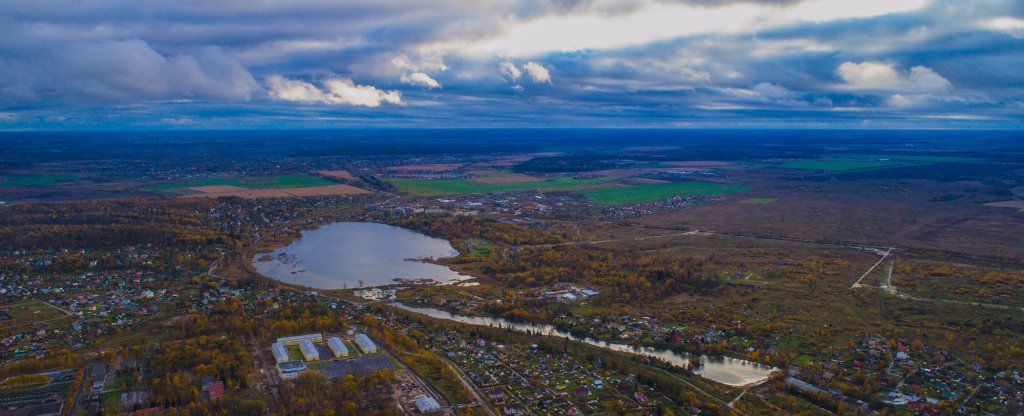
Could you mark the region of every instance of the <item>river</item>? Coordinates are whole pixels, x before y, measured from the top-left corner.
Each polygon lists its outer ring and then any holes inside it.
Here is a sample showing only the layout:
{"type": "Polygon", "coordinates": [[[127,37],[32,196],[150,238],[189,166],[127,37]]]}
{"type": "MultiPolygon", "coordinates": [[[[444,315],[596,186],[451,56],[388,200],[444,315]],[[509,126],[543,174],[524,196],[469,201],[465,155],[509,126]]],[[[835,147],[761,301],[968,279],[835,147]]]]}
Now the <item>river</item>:
{"type": "MultiPolygon", "coordinates": [[[[429,316],[433,318],[480,326],[489,326],[509,328],[522,332],[530,332],[571,339],[607,349],[659,358],[674,365],[685,368],[689,366],[689,354],[648,347],[640,347],[608,342],[591,338],[581,338],[564,331],[559,330],[553,326],[514,322],[501,318],[460,316],[440,309],[411,307],[394,301],[391,305],[404,310],[429,316]]],[[[743,386],[764,381],[775,368],[740,359],[725,357],[716,357],[701,355],[703,365],[694,371],[695,374],[716,382],[731,386],[743,386]]]]}

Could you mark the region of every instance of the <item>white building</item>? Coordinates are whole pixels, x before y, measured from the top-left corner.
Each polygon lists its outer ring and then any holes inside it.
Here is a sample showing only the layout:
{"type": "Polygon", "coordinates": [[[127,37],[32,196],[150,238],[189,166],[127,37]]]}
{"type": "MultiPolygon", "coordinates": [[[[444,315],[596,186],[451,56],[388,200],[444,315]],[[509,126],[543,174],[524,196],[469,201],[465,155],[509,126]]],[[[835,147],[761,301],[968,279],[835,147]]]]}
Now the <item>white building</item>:
{"type": "Polygon", "coordinates": [[[425,413],[440,410],[440,405],[434,398],[427,396],[421,396],[415,400],[415,405],[420,413],[425,413]]]}
{"type": "Polygon", "coordinates": [[[306,370],[305,364],[301,361],[294,361],[290,362],[279,363],[278,366],[282,378],[292,378],[296,377],[301,373],[306,370]]]}
{"type": "Polygon", "coordinates": [[[335,358],[339,358],[343,357],[348,356],[349,352],[347,348],[339,337],[332,337],[328,339],[328,345],[334,354],[335,358]]]}
{"type": "Polygon", "coordinates": [[[308,339],[303,339],[299,345],[302,353],[306,361],[316,361],[320,359],[319,352],[313,342],[308,339]]]}
{"type": "Polygon", "coordinates": [[[357,334],[354,338],[360,350],[364,353],[368,354],[377,352],[377,347],[367,335],[363,334],[357,334]]]}
{"type": "Polygon", "coordinates": [[[278,363],[286,362],[289,361],[289,355],[286,348],[280,343],[273,343],[272,346],[272,351],[275,358],[278,363]]]}
{"type": "Polygon", "coordinates": [[[318,333],[314,334],[309,334],[286,337],[278,338],[277,342],[286,346],[300,344],[302,340],[309,340],[313,342],[323,342],[322,335],[318,333]]]}

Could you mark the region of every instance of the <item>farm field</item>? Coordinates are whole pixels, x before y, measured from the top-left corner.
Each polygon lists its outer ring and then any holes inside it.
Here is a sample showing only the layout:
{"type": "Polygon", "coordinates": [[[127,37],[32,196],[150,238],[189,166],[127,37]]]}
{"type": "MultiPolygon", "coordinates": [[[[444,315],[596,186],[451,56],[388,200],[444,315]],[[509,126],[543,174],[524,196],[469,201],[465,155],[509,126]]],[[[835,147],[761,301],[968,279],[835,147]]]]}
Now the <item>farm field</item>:
{"type": "Polygon", "coordinates": [[[734,163],[730,162],[722,161],[669,161],[667,162],[663,162],[664,165],[675,167],[713,167],[717,168],[721,167],[734,166],[734,163]]]}
{"type": "Polygon", "coordinates": [[[520,174],[495,171],[474,171],[469,172],[475,176],[471,181],[488,184],[514,183],[529,182],[534,182],[543,181],[544,179],[538,177],[520,174]]]}
{"type": "Polygon", "coordinates": [[[777,168],[788,169],[822,171],[839,172],[859,170],[884,168],[904,166],[907,163],[896,161],[886,161],[850,160],[797,160],[793,161],[789,161],[773,166],[777,168]]]}
{"type": "Polygon", "coordinates": [[[146,189],[152,191],[177,193],[188,188],[215,186],[230,186],[253,189],[286,188],[320,186],[334,185],[336,183],[327,179],[303,174],[292,174],[267,177],[237,178],[203,178],[148,187],[146,189]]]}
{"type": "Polygon", "coordinates": [[[358,180],[353,174],[346,170],[333,170],[331,171],[320,171],[316,173],[330,179],[341,180],[358,180]]]}
{"type": "Polygon", "coordinates": [[[1008,208],[1012,208],[1017,209],[1024,212],[1024,201],[1018,200],[1012,200],[1010,201],[1006,201],[996,202],[985,204],[987,206],[1008,208]]]}
{"type": "Polygon", "coordinates": [[[752,198],[741,201],[740,202],[744,204],[753,205],[763,205],[770,204],[778,200],[775,198],[768,198],[760,197],[758,198],[752,198]]]}
{"type": "Polygon", "coordinates": [[[706,182],[696,182],[657,183],[625,187],[619,187],[588,190],[581,192],[599,204],[605,204],[609,205],[634,203],[666,199],[681,195],[697,195],[714,196],[746,191],[750,189],[741,185],[706,182]]]}
{"type": "Polygon", "coordinates": [[[901,161],[924,162],[975,162],[983,160],[979,158],[948,156],[916,155],[873,154],[845,154],[840,157],[852,159],[859,159],[881,161],[901,161]]]}
{"type": "Polygon", "coordinates": [[[78,176],[70,175],[13,175],[0,177],[0,187],[15,186],[49,186],[76,180],[78,176]]]}
{"type": "Polygon", "coordinates": [[[455,163],[451,164],[445,163],[440,163],[436,164],[430,164],[410,165],[394,166],[386,169],[390,171],[403,172],[430,171],[445,171],[457,169],[462,167],[466,164],[460,163],[455,163]]]}
{"type": "Polygon", "coordinates": [[[251,189],[227,185],[219,185],[187,188],[190,190],[199,192],[197,194],[183,195],[183,197],[205,197],[209,198],[226,197],[239,197],[248,199],[329,196],[355,195],[368,194],[369,191],[346,184],[334,184],[336,185],[301,187],[256,189],[251,189]]]}
{"type": "Polygon", "coordinates": [[[471,180],[454,179],[448,180],[391,179],[386,180],[397,187],[400,191],[417,196],[438,196],[477,193],[524,191],[539,188],[549,190],[572,191],[578,191],[589,188],[599,186],[607,182],[610,178],[578,179],[567,177],[559,177],[535,182],[483,183],[471,180]]]}

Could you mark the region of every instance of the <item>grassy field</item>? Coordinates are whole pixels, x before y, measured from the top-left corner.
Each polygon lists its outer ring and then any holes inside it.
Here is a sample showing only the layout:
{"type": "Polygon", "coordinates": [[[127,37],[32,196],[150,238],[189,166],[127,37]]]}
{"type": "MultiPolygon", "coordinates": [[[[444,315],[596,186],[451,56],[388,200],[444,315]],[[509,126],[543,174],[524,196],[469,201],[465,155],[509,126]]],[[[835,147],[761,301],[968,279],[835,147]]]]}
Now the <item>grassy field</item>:
{"type": "Polygon", "coordinates": [[[559,177],[535,182],[491,183],[483,183],[467,180],[456,179],[442,180],[396,179],[388,179],[387,181],[395,186],[402,192],[418,196],[439,196],[477,193],[500,192],[523,191],[537,189],[568,191],[577,191],[601,185],[609,180],[609,178],[581,179],[576,179],[569,177],[559,177]]]}
{"type": "Polygon", "coordinates": [[[305,361],[304,357],[298,344],[290,345],[285,347],[291,361],[305,361]]]}
{"type": "Polygon", "coordinates": [[[1014,188],[1010,191],[1012,191],[1014,195],[1019,196],[1024,196],[1024,187],[1017,187],[1019,188],[1014,188]]]}
{"type": "Polygon", "coordinates": [[[479,238],[472,238],[464,241],[464,243],[468,249],[471,255],[479,257],[487,256],[494,253],[495,249],[493,245],[487,240],[479,238]]]}
{"type": "Polygon", "coordinates": [[[893,161],[877,161],[855,160],[807,160],[805,161],[788,161],[775,166],[776,168],[803,170],[809,170],[839,172],[870,169],[874,169],[903,166],[907,164],[905,162],[893,161]]]}
{"type": "Polygon", "coordinates": [[[757,205],[764,205],[772,203],[776,201],[776,198],[769,198],[760,197],[756,198],[752,198],[745,200],[739,201],[744,204],[757,205]]]}
{"type": "Polygon", "coordinates": [[[319,177],[301,174],[267,177],[233,178],[202,178],[148,187],[147,190],[156,191],[173,191],[184,188],[204,186],[227,185],[255,189],[303,187],[335,185],[335,182],[319,177]]]}
{"type": "Polygon", "coordinates": [[[750,188],[740,185],[705,182],[675,182],[671,183],[662,183],[622,187],[606,188],[587,190],[580,192],[600,204],[605,204],[609,205],[634,203],[666,199],[681,195],[703,195],[714,196],[746,191],[750,188]]]}
{"type": "Polygon", "coordinates": [[[0,187],[13,186],[51,186],[60,183],[69,182],[78,179],[77,176],[71,175],[18,175],[16,176],[10,176],[0,177],[0,187]]]}
{"type": "Polygon", "coordinates": [[[37,301],[30,301],[28,302],[12,305],[0,310],[9,315],[11,319],[0,322],[0,328],[8,327],[12,327],[60,318],[67,315],[56,308],[54,308],[43,302],[37,301]]]}

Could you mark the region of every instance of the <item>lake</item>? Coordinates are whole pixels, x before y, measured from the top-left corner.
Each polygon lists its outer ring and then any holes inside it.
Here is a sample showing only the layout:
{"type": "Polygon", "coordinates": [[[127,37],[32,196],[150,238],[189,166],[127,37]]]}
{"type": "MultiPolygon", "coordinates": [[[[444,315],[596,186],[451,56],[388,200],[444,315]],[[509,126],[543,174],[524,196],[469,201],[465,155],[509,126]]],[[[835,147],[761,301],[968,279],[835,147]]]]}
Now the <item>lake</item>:
{"type": "Polygon", "coordinates": [[[301,237],[287,245],[268,253],[257,253],[252,260],[257,271],[266,276],[287,283],[322,289],[338,289],[377,286],[399,283],[394,279],[411,280],[429,280],[443,285],[473,278],[458,273],[445,266],[423,262],[415,259],[436,259],[456,256],[459,254],[448,241],[431,237],[409,230],[384,224],[363,222],[337,222],[301,232],[301,237]]]}
{"type": "MultiPolygon", "coordinates": [[[[689,366],[689,354],[648,347],[641,347],[607,342],[588,337],[580,338],[549,325],[512,322],[502,318],[462,316],[434,308],[418,308],[395,302],[390,305],[409,311],[429,316],[433,318],[454,321],[473,325],[509,328],[522,332],[531,332],[572,339],[603,348],[658,358],[677,366],[685,368],[689,366]]],[[[775,368],[745,360],[727,357],[716,357],[701,355],[703,365],[692,372],[709,380],[731,386],[743,386],[763,382],[775,368]]]]}

